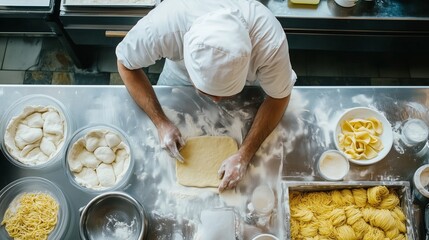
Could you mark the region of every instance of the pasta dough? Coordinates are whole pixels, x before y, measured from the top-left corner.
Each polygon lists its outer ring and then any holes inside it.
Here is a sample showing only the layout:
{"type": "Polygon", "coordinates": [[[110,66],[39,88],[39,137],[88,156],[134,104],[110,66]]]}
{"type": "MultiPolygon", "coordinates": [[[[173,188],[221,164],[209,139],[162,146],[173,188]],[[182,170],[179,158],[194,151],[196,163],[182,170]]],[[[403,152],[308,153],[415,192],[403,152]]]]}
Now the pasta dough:
{"type": "Polygon", "coordinates": [[[185,186],[202,187],[216,187],[219,185],[220,181],[217,173],[223,161],[237,151],[238,147],[236,142],[233,138],[225,136],[203,136],[201,137],[194,137],[187,140],[185,145],[180,152],[184,159],[184,163],[177,162],[176,167],[176,175],[178,183],[185,186]]]}
{"type": "Polygon", "coordinates": [[[396,193],[393,189],[389,189],[385,186],[375,186],[367,189],[361,188],[314,192],[304,192],[292,191],[289,193],[291,239],[303,240],[308,239],[380,239],[384,240],[391,239],[405,239],[406,229],[406,217],[399,206],[400,202],[396,193]]]}
{"type": "Polygon", "coordinates": [[[52,106],[27,106],[18,116],[14,116],[9,122],[6,129],[4,140],[8,153],[15,159],[24,164],[29,165],[37,165],[42,164],[50,160],[59,152],[63,145],[66,134],[67,134],[66,129],[67,124],[63,115],[59,110],[52,106]]]}
{"type": "Polygon", "coordinates": [[[381,122],[377,118],[372,117],[365,119],[353,119],[341,122],[341,132],[338,137],[339,142],[339,146],[347,156],[353,159],[371,159],[377,156],[379,151],[383,150],[383,145],[380,136],[383,132],[383,127],[381,122]]]}
{"type": "Polygon", "coordinates": [[[101,129],[96,129],[84,134],[86,135],[76,141],[71,148],[67,158],[68,166],[72,172],[77,183],[85,187],[98,190],[101,190],[115,186],[123,177],[130,165],[130,151],[129,146],[124,143],[119,135],[109,130],[101,129]]]}

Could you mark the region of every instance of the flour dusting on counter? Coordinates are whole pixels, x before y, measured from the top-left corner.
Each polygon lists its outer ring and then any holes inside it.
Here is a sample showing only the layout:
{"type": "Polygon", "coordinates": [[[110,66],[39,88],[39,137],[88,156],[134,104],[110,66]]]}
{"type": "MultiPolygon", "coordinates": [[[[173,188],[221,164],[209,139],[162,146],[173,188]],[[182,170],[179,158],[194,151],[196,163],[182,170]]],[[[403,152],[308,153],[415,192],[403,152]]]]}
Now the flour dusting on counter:
{"type": "MultiPolygon", "coordinates": [[[[234,207],[242,216],[246,215],[249,198],[255,186],[263,182],[269,183],[272,188],[276,189],[277,183],[280,179],[279,175],[282,167],[283,149],[283,136],[280,132],[281,127],[276,128],[263,143],[249,166],[245,176],[236,189],[225,191],[219,194],[217,188],[197,188],[180,186],[176,181],[175,165],[176,161],[164,150],[160,146],[156,128],[150,123],[144,125],[145,135],[144,145],[146,156],[150,153],[151,158],[143,156],[143,172],[139,174],[138,179],[144,179],[145,185],[155,184],[157,194],[153,205],[148,209],[155,209],[149,214],[159,223],[156,230],[158,239],[171,239],[178,236],[193,236],[201,223],[199,222],[201,212],[205,209],[234,207]],[[169,225],[170,222],[174,222],[173,226],[169,225]]],[[[227,100],[217,104],[202,98],[196,100],[203,101],[199,105],[179,90],[172,91],[172,95],[180,94],[182,98],[177,104],[183,108],[173,108],[166,105],[162,105],[164,113],[179,129],[184,139],[197,136],[220,136],[224,135],[234,138],[240,146],[251,125],[254,116],[256,112],[255,108],[260,105],[250,102],[245,102],[245,107],[236,108],[237,102],[227,100]],[[186,111],[191,105],[192,111],[186,111]]],[[[271,229],[274,233],[277,229],[271,229]]],[[[143,192],[145,187],[141,186],[143,192]]],[[[266,226],[270,228],[274,226],[266,226]]]]}

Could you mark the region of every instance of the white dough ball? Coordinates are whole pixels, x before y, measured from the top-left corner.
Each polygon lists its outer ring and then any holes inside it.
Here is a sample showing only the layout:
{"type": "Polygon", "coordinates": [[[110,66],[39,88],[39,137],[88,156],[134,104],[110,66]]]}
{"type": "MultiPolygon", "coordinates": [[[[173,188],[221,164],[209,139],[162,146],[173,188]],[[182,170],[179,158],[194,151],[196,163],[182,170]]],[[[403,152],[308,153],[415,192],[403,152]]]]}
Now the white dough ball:
{"type": "Polygon", "coordinates": [[[111,187],[115,185],[116,179],[116,177],[112,166],[113,165],[109,164],[102,163],[97,167],[96,172],[101,186],[106,187],[111,187]]]}
{"type": "Polygon", "coordinates": [[[40,148],[43,153],[49,156],[56,152],[56,147],[54,143],[50,140],[47,138],[43,137],[40,144],[40,148]]]}
{"type": "Polygon", "coordinates": [[[44,118],[43,131],[50,134],[59,135],[63,135],[63,124],[61,118],[57,112],[45,112],[47,113],[43,113],[42,116],[44,118]]]}
{"type": "Polygon", "coordinates": [[[111,163],[115,160],[116,156],[112,149],[111,149],[108,147],[98,147],[94,152],[94,154],[97,158],[98,159],[105,163],[111,163]]]}
{"type": "Polygon", "coordinates": [[[93,188],[99,185],[99,181],[96,173],[94,169],[83,167],[81,171],[80,172],[75,174],[76,180],[76,181],[80,184],[87,187],[93,188]]]}
{"type": "Polygon", "coordinates": [[[38,112],[36,112],[26,117],[25,121],[26,123],[29,127],[38,128],[42,128],[44,123],[44,120],[42,118],[42,114],[38,112]]]}
{"type": "Polygon", "coordinates": [[[31,128],[24,124],[19,124],[16,132],[16,136],[17,134],[21,139],[30,144],[35,142],[41,139],[43,135],[42,129],[38,128],[31,128]]]}
{"type": "Polygon", "coordinates": [[[96,169],[101,162],[94,154],[84,149],[82,149],[77,158],[85,167],[92,168],[96,169]]]}
{"type": "Polygon", "coordinates": [[[118,135],[110,132],[108,132],[105,136],[106,141],[108,146],[111,148],[113,148],[119,145],[119,142],[120,144],[122,140],[121,139],[118,135]]]}

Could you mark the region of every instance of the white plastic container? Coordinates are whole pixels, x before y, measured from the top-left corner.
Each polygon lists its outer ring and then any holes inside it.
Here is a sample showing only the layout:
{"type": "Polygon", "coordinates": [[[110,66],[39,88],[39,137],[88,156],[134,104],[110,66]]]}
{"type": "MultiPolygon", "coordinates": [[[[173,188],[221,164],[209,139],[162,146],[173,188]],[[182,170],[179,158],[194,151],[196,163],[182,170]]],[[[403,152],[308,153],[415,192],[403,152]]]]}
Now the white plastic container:
{"type": "MultiPolygon", "coordinates": [[[[58,100],[49,96],[41,94],[35,94],[31,95],[28,95],[19,99],[9,106],[9,107],[5,112],[2,118],[2,124],[0,127],[0,132],[2,140],[1,145],[2,151],[7,159],[13,164],[24,169],[47,169],[55,165],[57,165],[64,156],[67,141],[68,141],[74,128],[74,122],[65,106],[58,100]],[[5,138],[9,124],[15,123],[17,117],[29,109],[34,107],[51,107],[57,111],[61,118],[64,121],[62,142],[57,147],[56,151],[49,157],[47,161],[33,162],[25,162],[18,160],[16,155],[10,153],[11,149],[6,142],[5,138]]],[[[11,134],[8,134],[10,138],[15,136],[11,134]]]]}
{"type": "Polygon", "coordinates": [[[337,4],[343,7],[352,7],[356,5],[357,0],[334,0],[337,4]]]}
{"type": "Polygon", "coordinates": [[[349,170],[349,162],[347,158],[340,151],[334,150],[326,150],[320,157],[318,161],[317,167],[320,174],[324,179],[331,181],[335,181],[342,180],[347,174],[349,170]]]}
{"type": "Polygon", "coordinates": [[[132,148],[125,132],[118,128],[114,126],[109,124],[100,123],[98,124],[91,124],[77,130],[73,135],[67,145],[65,157],[63,160],[63,167],[65,171],[68,178],[72,185],[79,189],[92,194],[99,194],[103,192],[111,191],[120,190],[126,186],[132,174],[134,165],[134,157],[132,153],[132,148]],[[101,187],[93,188],[82,184],[77,178],[76,173],[71,170],[69,160],[70,159],[74,144],[78,141],[82,140],[86,134],[93,132],[100,132],[98,131],[113,133],[120,137],[121,141],[126,147],[126,149],[129,155],[129,165],[124,164],[124,169],[121,174],[116,176],[116,181],[114,185],[110,187],[101,187]]]}
{"type": "Polygon", "coordinates": [[[279,240],[279,238],[271,234],[261,234],[256,236],[251,240],[279,240]]]}
{"type": "MultiPolygon", "coordinates": [[[[36,177],[25,177],[12,182],[4,187],[0,192],[0,215],[2,220],[7,209],[12,201],[18,196],[25,193],[33,193],[35,192],[48,194],[56,200],[59,205],[59,209],[57,222],[52,232],[48,236],[48,240],[66,239],[67,232],[70,226],[71,217],[72,217],[66,197],[58,186],[52,182],[44,178],[36,177]]],[[[3,226],[0,229],[0,239],[11,239],[3,226]]]]}
{"type": "Polygon", "coordinates": [[[429,131],[428,127],[425,122],[419,119],[411,119],[407,121],[406,121],[402,128],[401,135],[401,139],[404,144],[408,147],[412,147],[427,141],[429,133],[429,131]]]}
{"type": "Polygon", "coordinates": [[[262,215],[266,215],[271,213],[274,207],[275,201],[275,196],[273,191],[268,185],[262,184],[264,185],[260,185],[254,189],[253,194],[252,192],[251,202],[256,213],[262,215]]]}
{"type": "Polygon", "coordinates": [[[413,180],[414,185],[413,194],[415,198],[416,199],[420,202],[424,204],[425,204],[429,203],[429,164],[425,164],[427,165],[423,165],[417,169],[414,175],[413,180]]]}

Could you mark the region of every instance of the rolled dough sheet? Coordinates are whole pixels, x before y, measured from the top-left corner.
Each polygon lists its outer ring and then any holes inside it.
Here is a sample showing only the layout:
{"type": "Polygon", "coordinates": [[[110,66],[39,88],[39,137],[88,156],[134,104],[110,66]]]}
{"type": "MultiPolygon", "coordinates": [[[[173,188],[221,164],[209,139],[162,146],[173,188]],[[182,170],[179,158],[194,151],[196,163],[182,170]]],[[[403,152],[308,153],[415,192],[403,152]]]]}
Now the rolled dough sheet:
{"type": "Polygon", "coordinates": [[[218,171],[223,161],[230,156],[237,152],[238,148],[236,141],[232,138],[227,136],[203,136],[199,137],[194,137],[187,140],[185,145],[180,152],[184,159],[184,163],[176,162],[176,175],[178,183],[185,186],[200,187],[218,187],[220,180],[218,177],[218,171]]]}

